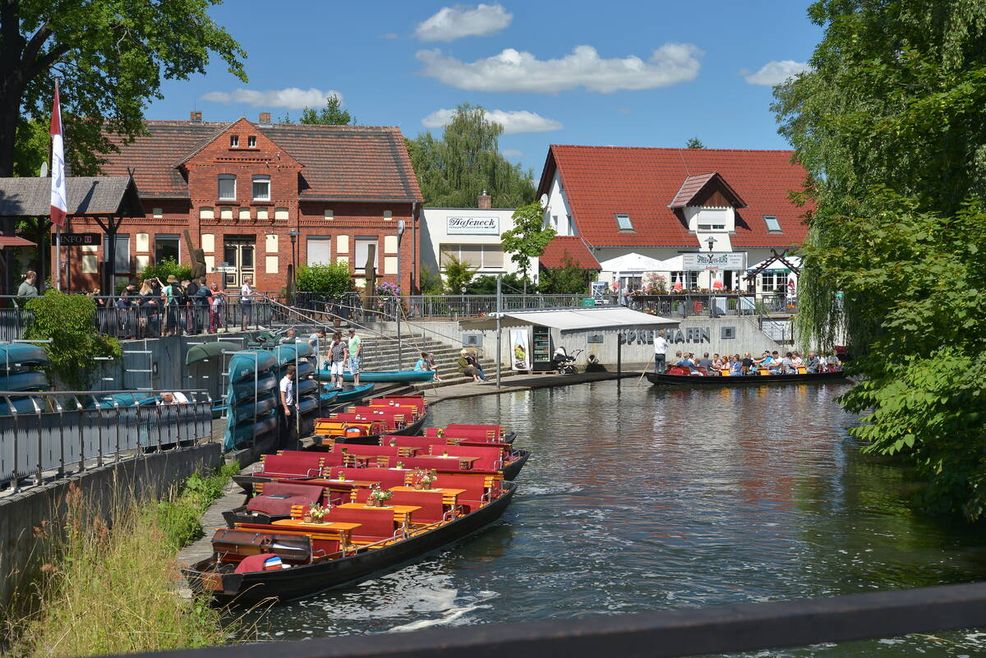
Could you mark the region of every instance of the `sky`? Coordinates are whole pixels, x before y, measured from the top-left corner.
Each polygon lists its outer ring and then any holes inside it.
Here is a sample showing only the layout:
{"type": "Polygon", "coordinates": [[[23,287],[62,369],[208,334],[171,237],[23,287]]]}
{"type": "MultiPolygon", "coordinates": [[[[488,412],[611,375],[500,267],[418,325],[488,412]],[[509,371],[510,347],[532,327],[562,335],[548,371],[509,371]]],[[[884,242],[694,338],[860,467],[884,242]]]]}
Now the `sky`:
{"type": "Polygon", "coordinates": [[[450,112],[461,103],[479,105],[506,128],[499,144],[503,155],[539,176],[550,144],[681,147],[696,136],[709,148],[778,149],[791,147],[779,134],[771,108],[772,85],[802,70],[823,33],[806,18],[807,0],[706,0],[702,2],[636,1],[510,1],[469,4],[422,1],[331,2],[319,0],[228,0],[210,13],[246,49],[247,84],[235,78],[216,55],[203,75],[162,84],[163,97],[146,108],[148,119],[185,119],[197,109],[206,121],[231,121],[243,116],[255,121],[261,111],[298,118],[304,106],[323,106],[326,96],[335,92],[360,125],[397,125],[408,138],[428,130],[439,136],[450,112]]]}

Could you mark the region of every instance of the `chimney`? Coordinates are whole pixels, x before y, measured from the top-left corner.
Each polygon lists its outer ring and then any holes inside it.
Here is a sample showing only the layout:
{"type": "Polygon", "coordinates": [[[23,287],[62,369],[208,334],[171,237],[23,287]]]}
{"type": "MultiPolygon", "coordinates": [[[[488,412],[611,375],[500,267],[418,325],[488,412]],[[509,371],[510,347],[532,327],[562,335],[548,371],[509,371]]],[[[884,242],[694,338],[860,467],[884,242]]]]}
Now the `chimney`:
{"type": "Polygon", "coordinates": [[[260,112],[259,115],[259,124],[267,126],[267,125],[271,125],[271,112],[260,112]]]}
{"type": "Polygon", "coordinates": [[[202,111],[190,111],[190,122],[195,123],[202,123],[202,111]]]}
{"type": "Polygon", "coordinates": [[[478,196],[477,204],[479,209],[492,209],[492,200],[491,196],[487,194],[486,190],[483,190],[482,194],[478,196]]]}

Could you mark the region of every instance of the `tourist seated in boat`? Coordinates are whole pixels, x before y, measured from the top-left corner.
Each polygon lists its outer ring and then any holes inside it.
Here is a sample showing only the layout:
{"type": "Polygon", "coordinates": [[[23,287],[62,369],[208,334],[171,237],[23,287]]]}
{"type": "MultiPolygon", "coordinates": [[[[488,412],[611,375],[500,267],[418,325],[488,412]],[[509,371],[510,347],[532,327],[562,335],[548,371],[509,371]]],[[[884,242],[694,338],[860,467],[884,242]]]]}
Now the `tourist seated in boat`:
{"type": "Polygon", "coordinates": [[[780,362],[779,374],[797,374],[797,369],[794,364],[792,352],[787,352],[780,362]]]}
{"type": "Polygon", "coordinates": [[[755,363],[750,352],[746,352],[741,362],[742,369],[741,372],[742,375],[750,375],[754,368],[755,363]]]}
{"type": "Polygon", "coordinates": [[[818,373],[820,368],[820,360],[813,350],[808,352],[806,366],[807,372],[813,374],[818,373]]]}
{"type": "Polygon", "coordinates": [[[730,372],[731,376],[740,376],[745,374],[743,362],[739,354],[736,354],[731,357],[730,372]]]}
{"type": "Polygon", "coordinates": [[[728,363],[728,354],[726,359],[720,356],[721,355],[717,353],[713,355],[712,362],[712,367],[715,369],[720,371],[726,368],[728,363]]]}
{"type": "Polygon", "coordinates": [[[433,372],[433,377],[434,381],[442,381],[435,366],[434,361],[427,352],[421,352],[420,357],[416,362],[414,368],[415,371],[429,371],[433,372]]]}
{"type": "Polygon", "coordinates": [[[708,372],[713,366],[713,360],[709,358],[709,353],[704,353],[702,358],[697,361],[697,367],[700,369],[704,369],[705,372],[708,372]]]}
{"type": "Polygon", "coordinates": [[[805,367],[804,361],[798,351],[793,351],[793,357],[792,361],[795,368],[801,368],[805,367]]]}

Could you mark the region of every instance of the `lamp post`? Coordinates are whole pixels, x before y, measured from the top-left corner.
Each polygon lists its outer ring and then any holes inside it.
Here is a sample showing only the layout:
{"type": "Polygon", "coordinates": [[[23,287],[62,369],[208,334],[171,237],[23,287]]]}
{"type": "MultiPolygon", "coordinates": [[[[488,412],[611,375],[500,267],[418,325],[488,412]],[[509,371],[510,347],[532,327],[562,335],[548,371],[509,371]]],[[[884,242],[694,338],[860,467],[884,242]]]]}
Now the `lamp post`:
{"type": "Polygon", "coordinates": [[[463,317],[466,317],[464,296],[467,289],[465,283],[460,286],[461,297],[460,300],[461,304],[460,311],[463,317]]]}
{"type": "Polygon", "coordinates": [[[397,328],[398,346],[398,370],[402,370],[402,347],[401,324],[402,306],[401,287],[402,283],[401,276],[401,258],[400,247],[402,238],[405,228],[405,221],[401,218],[397,223],[397,306],[395,312],[397,328]]]}
{"type": "MultiPolygon", "coordinates": [[[[710,295],[712,295],[714,290],[715,276],[714,270],[709,269],[709,287],[710,295]]],[[[709,248],[710,257],[717,239],[710,235],[707,239],[706,242],[709,248]]],[[[710,297],[710,317],[716,317],[715,304],[715,298],[714,295],[710,297]]],[[[711,269],[711,257],[710,259],[710,267],[711,269]]]]}
{"type": "Polygon", "coordinates": [[[297,238],[298,238],[300,234],[297,230],[292,230],[288,233],[291,245],[292,267],[292,276],[290,282],[289,298],[290,296],[293,300],[295,294],[297,274],[296,270],[297,266],[296,247],[297,238]]]}

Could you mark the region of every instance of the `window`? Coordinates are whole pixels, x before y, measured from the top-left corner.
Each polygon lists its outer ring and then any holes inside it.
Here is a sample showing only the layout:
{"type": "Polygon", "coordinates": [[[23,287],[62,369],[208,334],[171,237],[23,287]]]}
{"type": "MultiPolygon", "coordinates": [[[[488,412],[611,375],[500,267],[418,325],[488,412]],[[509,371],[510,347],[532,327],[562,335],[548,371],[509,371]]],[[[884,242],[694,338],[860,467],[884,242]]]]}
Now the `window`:
{"type": "Polygon", "coordinates": [[[370,248],[371,244],[374,248],[373,265],[375,269],[379,269],[379,255],[377,247],[377,239],[366,237],[356,237],[355,242],[355,257],[354,268],[359,271],[363,271],[367,262],[370,248]]]}
{"type": "MultiPolygon", "coordinates": [[[[117,273],[126,273],[130,272],[130,255],[129,251],[130,245],[130,236],[117,234],[115,244],[115,262],[114,271],[117,273]]],[[[109,255],[108,251],[109,241],[108,236],[104,236],[104,261],[108,262],[109,255]]]]}
{"type": "Polygon", "coordinates": [[[236,200],[236,177],[233,175],[223,174],[218,176],[218,192],[219,200],[236,200]]]}
{"type": "Polygon", "coordinates": [[[154,253],[154,257],[155,263],[159,263],[166,259],[170,259],[176,262],[180,262],[180,258],[179,235],[159,234],[155,236],[154,253]]]}
{"type": "Polygon", "coordinates": [[[680,271],[678,272],[671,272],[670,283],[671,289],[675,289],[675,284],[681,283],[681,289],[689,290],[698,289],[698,276],[699,272],[693,271],[688,271],[684,272],[680,271]]]}
{"type": "Polygon", "coordinates": [[[619,230],[624,231],[633,231],[633,226],[629,215],[625,214],[616,214],[616,220],[619,230]]]}
{"type": "Polygon", "coordinates": [[[238,148],[238,135],[231,135],[230,138],[230,148],[238,148]]]}
{"type": "Polygon", "coordinates": [[[313,265],[327,265],[332,263],[330,256],[331,238],[327,236],[312,236],[307,239],[307,257],[306,264],[310,266],[313,265]]]}
{"type": "Polygon", "coordinates": [[[763,218],[769,232],[781,232],[782,229],[776,216],[764,216],[763,218]]]}
{"type": "Polygon", "coordinates": [[[698,224],[698,231],[704,231],[725,230],[725,224],[698,224]]]}
{"type": "Polygon", "coordinates": [[[787,277],[786,273],[777,271],[766,271],[761,274],[761,288],[762,292],[773,292],[786,289],[787,277]]]}
{"type": "Polygon", "coordinates": [[[469,266],[481,269],[487,269],[491,268],[503,269],[504,255],[501,244],[440,244],[440,267],[444,269],[452,257],[469,266]]]}
{"type": "Polygon", "coordinates": [[[248,137],[248,148],[256,148],[257,143],[257,139],[256,136],[252,135],[248,137]]]}
{"type": "Polygon", "coordinates": [[[253,200],[258,201],[271,201],[270,176],[266,175],[253,176],[252,183],[252,188],[253,200]]]}

